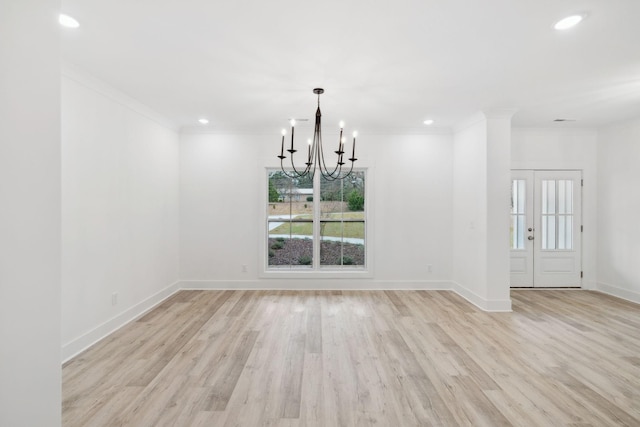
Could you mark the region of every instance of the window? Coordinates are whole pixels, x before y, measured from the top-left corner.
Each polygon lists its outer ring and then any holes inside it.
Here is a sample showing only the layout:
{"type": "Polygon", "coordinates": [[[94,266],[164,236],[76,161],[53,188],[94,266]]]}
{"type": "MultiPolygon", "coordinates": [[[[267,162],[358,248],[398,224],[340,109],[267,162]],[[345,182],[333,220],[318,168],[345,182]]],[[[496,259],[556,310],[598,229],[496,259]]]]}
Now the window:
{"type": "Polygon", "coordinates": [[[366,253],[365,170],[354,171],[347,179],[333,181],[325,180],[318,172],[313,180],[309,177],[295,179],[289,178],[281,171],[268,171],[267,236],[267,266],[269,270],[281,271],[285,270],[308,271],[331,270],[361,270],[365,268],[366,253]]]}

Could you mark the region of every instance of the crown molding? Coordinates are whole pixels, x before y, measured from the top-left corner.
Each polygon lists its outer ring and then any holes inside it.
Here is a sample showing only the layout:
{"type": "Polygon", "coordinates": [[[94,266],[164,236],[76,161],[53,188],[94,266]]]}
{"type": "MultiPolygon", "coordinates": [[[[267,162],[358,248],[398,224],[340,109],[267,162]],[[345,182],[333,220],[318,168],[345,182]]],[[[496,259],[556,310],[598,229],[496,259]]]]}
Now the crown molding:
{"type": "Polygon", "coordinates": [[[454,134],[461,132],[477,124],[482,122],[486,122],[486,118],[482,112],[478,111],[465,119],[459,121],[454,124],[453,129],[454,134]]]}
{"type": "Polygon", "coordinates": [[[635,127],[640,126],[640,118],[633,118],[619,121],[606,125],[600,127],[597,129],[601,131],[616,130],[622,130],[635,127]]]}
{"type": "Polygon", "coordinates": [[[74,64],[64,61],[61,64],[61,76],[71,80],[137,113],[153,121],[162,126],[175,132],[179,132],[179,127],[172,121],[163,116],[139,101],[129,96],[103,81],[93,76],[84,70],[74,64]]]}
{"type": "Polygon", "coordinates": [[[492,109],[483,110],[482,113],[487,119],[511,119],[519,109],[513,108],[496,108],[492,109]]]}
{"type": "Polygon", "coordinates": [[[458,122],[453,126],[454,133],[458,133],[467,129],[479,123],[494,119],[506,119],[511,120],[513,116],[518,110],[514,108],[498,108],[494,109],[481,110],[458,122]]]}
{"type": "Polygon", "coordinates": [[[512,133],[537,133],[539,134],[550,133],[575,134],[595,134],[598,132],[598,128],[590,127],[585,127],[559,128],[544,126],[546,127],[512,127],[512,133]]]}

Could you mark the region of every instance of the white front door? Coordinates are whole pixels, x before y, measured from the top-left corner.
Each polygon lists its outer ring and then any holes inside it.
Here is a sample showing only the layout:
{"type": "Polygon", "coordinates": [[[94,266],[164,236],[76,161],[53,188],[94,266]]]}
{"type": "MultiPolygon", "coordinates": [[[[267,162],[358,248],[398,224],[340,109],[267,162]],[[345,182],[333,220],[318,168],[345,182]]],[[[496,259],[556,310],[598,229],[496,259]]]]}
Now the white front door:
{"type": "Polygon", "coordinates": [[[512,172],[511,245],[511,287],[581,287],[581,171],[546,171],[518,170],[512,172]]]}

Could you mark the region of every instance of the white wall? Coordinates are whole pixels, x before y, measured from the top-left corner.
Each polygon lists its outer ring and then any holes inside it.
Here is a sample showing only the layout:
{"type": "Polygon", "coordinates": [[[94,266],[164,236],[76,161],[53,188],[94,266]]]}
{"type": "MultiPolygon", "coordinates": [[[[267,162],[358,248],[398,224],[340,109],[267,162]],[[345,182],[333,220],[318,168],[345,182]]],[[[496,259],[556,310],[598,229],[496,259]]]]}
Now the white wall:
{"type": "Polygon", "coordinates": [[[480,115],[471,119],[470,123],[459,129],[454,135],[453,194],[453,274],[452,278],[459,292],[467,294],[467,298],[484,299],[487,293],[486,275],[487,271],[487,164],[485,160],[487,156],[487,148],[486,141],[487,125],[484,117],[480,115]]]}
{"type": "Polygon", "coordinates": [[[512,132],[511,161],[511,169],[553,169],[582,170],[584,182],[582,204],[582,217],[584,228],[582,243],[583,269],[584,273],[583,288],[588,289],[595,289],[597,269],[598,225],[597,215],[598,205],[598,191],[597,186],[598,160],[597,156],[598,134],[596,130],[576,129],[537,129],[515,128],[512,132]]]}
{"type": "Polygon", "coordinates": [[[496,309],[511,310],[510,293],[510,247],[509,243],[510,229],[510,204],[511,184],[510,159],[511,141],[511,118],[513,111],[493,112],[485,114],[487,118],[487,296],[487,300],[496,305],[496,309]]]}
{"type": "Polygon", "coordinates": [[[58,427],[61,423],[60,318],[60,122],[59,28],[56,19],[60,2],[48,0],[26,0],[0,3],[0,425],[13,427],[28,426],[58,427]]]}
{"type": "Polygon", "coordinates": [[[602,130],[598,140],[598,261],[598,289],[640,303],[640,224],[639,220],[640,204],[640,192],[638,188],[640,181],[640,119],[602,130]]]}
{"type": "Polygon", "coordinates": [[[478,113],[457,129],[454,138],[453,189],[453,289],[481,308],[492,311],[511,311],[509,291],[509,252],[508,241],[509,219],[509,161],[511,130],[511,111],[478,113]]]}
{"type": "MultiPolygon", "coordinates": [[[[181,138],[180,221],[181,254],[180,261],[182,286],[217,287],[306,287],[317,288],[337,286],[337,282],[320,279],[294,280],[265,278],[260,276],[261,252],[265,210],[266,181],[264,177],[266,166],[276,166],[280,135],[241,135],[183,134],[181,138]],[[241,265],[248,265],[248,273],[241,272],[241,265]]],[[[411,135],[403,136],[367,135],[362,132],[358,142],[359,165],[370,167],[369,218],[373,223],[370,248],[373,252],[372,273],[371,278],[343,280],[339,286],[368,288],[383,287],[448,287],[451,274],[451,196],[452,140],[450,135],[411,135]],[[427,264],[432,265],[432,273],[427,272],[427,264]]],[[[324,135],[328,142],[331,136],[324,135]]]]}
{"type": "Polygon", "coordinates": [[[69,65],[64,66],[62,84],[62,278],[62,330],[63,358],[68,358],[136,316],[177,289],[178,271],[178,197],[179,135],[141,105],[69,65]],[[112,305],[112,296],[117,292],[117,304],[112,305]]]}

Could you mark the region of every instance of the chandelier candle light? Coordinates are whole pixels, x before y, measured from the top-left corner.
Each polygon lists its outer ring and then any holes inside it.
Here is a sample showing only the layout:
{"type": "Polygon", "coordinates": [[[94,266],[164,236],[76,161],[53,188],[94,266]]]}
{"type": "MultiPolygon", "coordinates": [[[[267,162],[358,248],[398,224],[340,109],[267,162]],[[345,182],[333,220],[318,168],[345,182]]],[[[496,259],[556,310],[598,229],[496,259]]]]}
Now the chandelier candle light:
{"type": "Polygon", "coordinates": [[[305,170],[300,170],[294,165],[293,154],[298,151],[294,148],[294,142],[295,120],[291,118],[291,146],[287,151],[291,156],[291,166],[292,170],[285,169],[284,160],[288,157],[284,155],[284,149],[286,130],[282,129],[282,134],[281,151],[278,157],[281,162],[281,168],[284,174],[291,178],[300,178],[309,175],[313,178],[317,168],[325,179],[332,181],[349,177],[353,170],[354,163],[357,159],[355,157],[355,145],[357,132],[353,132],[352,158],[347,159],[352,162],[348,173],[343,173],[343,166],[345,163],[343,160],[345,138],[343,136],[344,122],[340,122],[340,132],[337,154],[338,158],[335,166],[332,171],[326,165],[323,151],[321,131],[320,95],[325,92],[323,88],[314,88],[313,93],[318,95],[318,105],[316,113],[314,134],[312,140],[308,139],[308,154],[305,170]]]}

